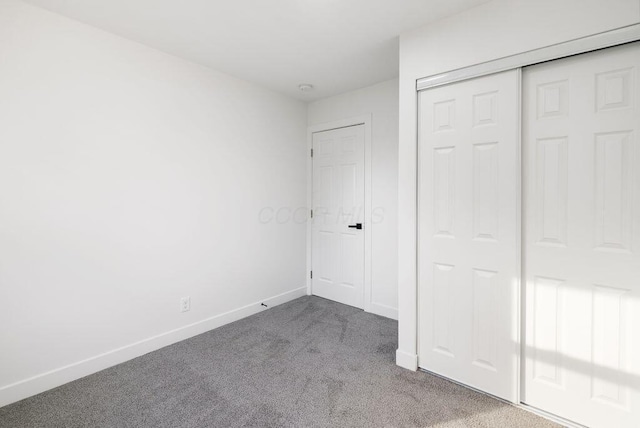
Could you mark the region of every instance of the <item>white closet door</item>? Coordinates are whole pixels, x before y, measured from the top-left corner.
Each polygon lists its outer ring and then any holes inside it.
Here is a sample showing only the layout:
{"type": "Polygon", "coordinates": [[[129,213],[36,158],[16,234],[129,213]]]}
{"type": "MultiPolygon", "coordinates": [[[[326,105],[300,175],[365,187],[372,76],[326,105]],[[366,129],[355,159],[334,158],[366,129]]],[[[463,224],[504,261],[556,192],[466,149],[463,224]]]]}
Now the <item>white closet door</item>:
{"type": "Polygon", "coordinates": [[[517,208],[518,173],[519,71],[511,71],[422,91],[419,95],[419,324],[419,366],[423,368],[511,401],[517,400],[518,359],[518,266],[519,262],[517,208]]]}
{"type": "Polygon", "coordinates": [[[357,125],[313,134],[313,207],[312,242],[312,294],[363,309],[364,299],[364,227],[371,227],[363,224],[365,188],[364,181],[364,148],[365,142],[364,125],[357,125]]]}
{"type": "Polygon", "coordinates": [[[590,427],[640,428],[640,142],[640,44],[624,46],[530,67],[524,71],[524,110],[523,133],[525,176],[525,209],[526,347],[524,402],[590,427]]]}

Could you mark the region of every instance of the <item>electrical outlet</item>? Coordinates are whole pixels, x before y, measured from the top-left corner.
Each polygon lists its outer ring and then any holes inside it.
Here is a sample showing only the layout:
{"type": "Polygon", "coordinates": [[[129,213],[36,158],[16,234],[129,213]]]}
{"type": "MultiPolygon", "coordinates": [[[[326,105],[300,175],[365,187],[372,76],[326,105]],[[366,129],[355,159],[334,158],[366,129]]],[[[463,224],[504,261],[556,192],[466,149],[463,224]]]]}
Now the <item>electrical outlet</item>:
{"type": "Polygon", "coordinates": [[[181,312],[186,312],[190,310],[190,297],[188,296],[186,297],[181,298],[180,304],[181,312]]]}

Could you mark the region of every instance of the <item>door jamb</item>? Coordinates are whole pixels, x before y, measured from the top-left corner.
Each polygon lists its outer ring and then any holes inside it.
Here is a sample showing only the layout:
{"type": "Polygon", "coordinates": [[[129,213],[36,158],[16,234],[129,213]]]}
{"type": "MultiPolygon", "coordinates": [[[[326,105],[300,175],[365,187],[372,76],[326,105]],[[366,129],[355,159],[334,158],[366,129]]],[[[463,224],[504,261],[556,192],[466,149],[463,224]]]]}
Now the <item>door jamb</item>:
{"type": "MultiPolygon", "coordinates": [[[[313,146],[313,134],[320,132],[341,128],[359,125],[364,125],[364,194],[364,273],[363,310],[371,313],[372,305],[372,188],[372,170],[371,166],[372,152],[371,126],[372,118],[371,113],[339,120],[308,126],[307,131],[307,204],[309,215],[313,205],[313,164],[311,153],[313,146]]],[[[306,250],[307,262],[306,281],[307,295],[312,295],[312,281],[310,273],[312,269],[312,220],[308,217],[306,230],[307,240],[306,250]]]]}

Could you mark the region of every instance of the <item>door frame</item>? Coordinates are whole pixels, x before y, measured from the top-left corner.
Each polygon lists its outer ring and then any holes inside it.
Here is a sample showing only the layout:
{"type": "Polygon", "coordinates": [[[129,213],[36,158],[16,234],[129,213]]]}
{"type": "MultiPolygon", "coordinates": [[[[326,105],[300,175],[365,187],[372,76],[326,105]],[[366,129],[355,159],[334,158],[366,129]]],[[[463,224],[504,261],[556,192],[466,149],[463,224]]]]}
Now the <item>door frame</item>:
{"type": "MultiPolygon", "coordinates": [[[[420,92],[431,88],[513,69],[521,69],[527,66],[634,42],[640,41],[640,23],[534,50],[436,75],[424,77],[415,81],[415,122],[419,123],[418,97],[420,92]]],[[[419,153],[418,128],[416,125],[412,151],[407,152],[415,166],[415,175],[407,183],[400,182],[400,186],[406,185],[414,199],[411,206],[399,204],[399,214],[412,213],[407,226],[413,230],[413,239],[409,242],[405,242],[405,249],[399,251],[410,253],[415,256],[403,271],[401,264],[399,272],[399,282],[407,277],[411,279],[413,289],[411,293],[410,311],[399,315],[399,334],[411,339],[405,342],[406,349],[399,348],[396,352],[396,364],[413,371],[418,370],[418,343],[420,335],[418,303],[419,295],[419,270],[417,255],[418,248],[417,241],[419,207],[418,200],[418,159],[419,153]],[[407,272],[407,267],[413,272],[407,272]]],[[[558,421],[560,418],[551,418],[543,412],[523,404],[522,359],[524,355],[522,351],[524,328],[523,318],[526,314],[522,305],[525,296],[522,291],[523,279],[522,259],[523,251],[520,247],[519,286],[520,298],[518,339],[520,343],[519,365],[520,369],[517,406],[558,421]]],[[[522,199],[523,193],[521,176],[519,180],[518,205],[520,231],[518,233],[520,246],[522,246],[522,199]]],[[[522,114],[522,86],[520,83],[520,118],[518,126],[520,130],[519,147],[519,169],[522,176],[522,136],[521,130],[522,114]]],[[[399,244],[403,246],[402,235],[399,244]]]]}
{"type": "Polygon", "coordinates": [[[364,270],[363,311],[372,313],[372,211],[371,138],[371,114],[357,116],[319,124],[307,126],[307,204],[308,218],[306,230],[307,239],[306,252],[306,281],[307,295],[312,295],[312,281],[311,277],[312,265],[312,220],[309,215],[313,205],[313,159],[311,155],[313,146],[313,134],[336,129],[360,125],[364,126],[364,202],[364,270]]]}

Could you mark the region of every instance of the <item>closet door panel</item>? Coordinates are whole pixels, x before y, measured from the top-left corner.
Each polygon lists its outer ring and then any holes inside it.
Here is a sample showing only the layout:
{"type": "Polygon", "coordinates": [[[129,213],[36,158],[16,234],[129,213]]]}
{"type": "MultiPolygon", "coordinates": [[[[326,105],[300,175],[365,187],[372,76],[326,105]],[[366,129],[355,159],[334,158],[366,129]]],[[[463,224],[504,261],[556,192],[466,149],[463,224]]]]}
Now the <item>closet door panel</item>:
{"type": "Polygon", "coordinates": [[[640,43],[627,45],[525,68],[523,79],[524,206],[525,210],[524,268],[526,287],[526,332],[524,401],[528,404],[590,427],[640,427],[640,180],[640,43]]]}
{"type": "Polygon", "coordinates": [[[420,92],[419,152],[419,366],[426,369],[511,401],[517,400],[518,358],[518,266],[519,262],[517,218],[519,175],[518,143],[519,105],[519,71],[511,71],[427,90],[420,92]]]}

